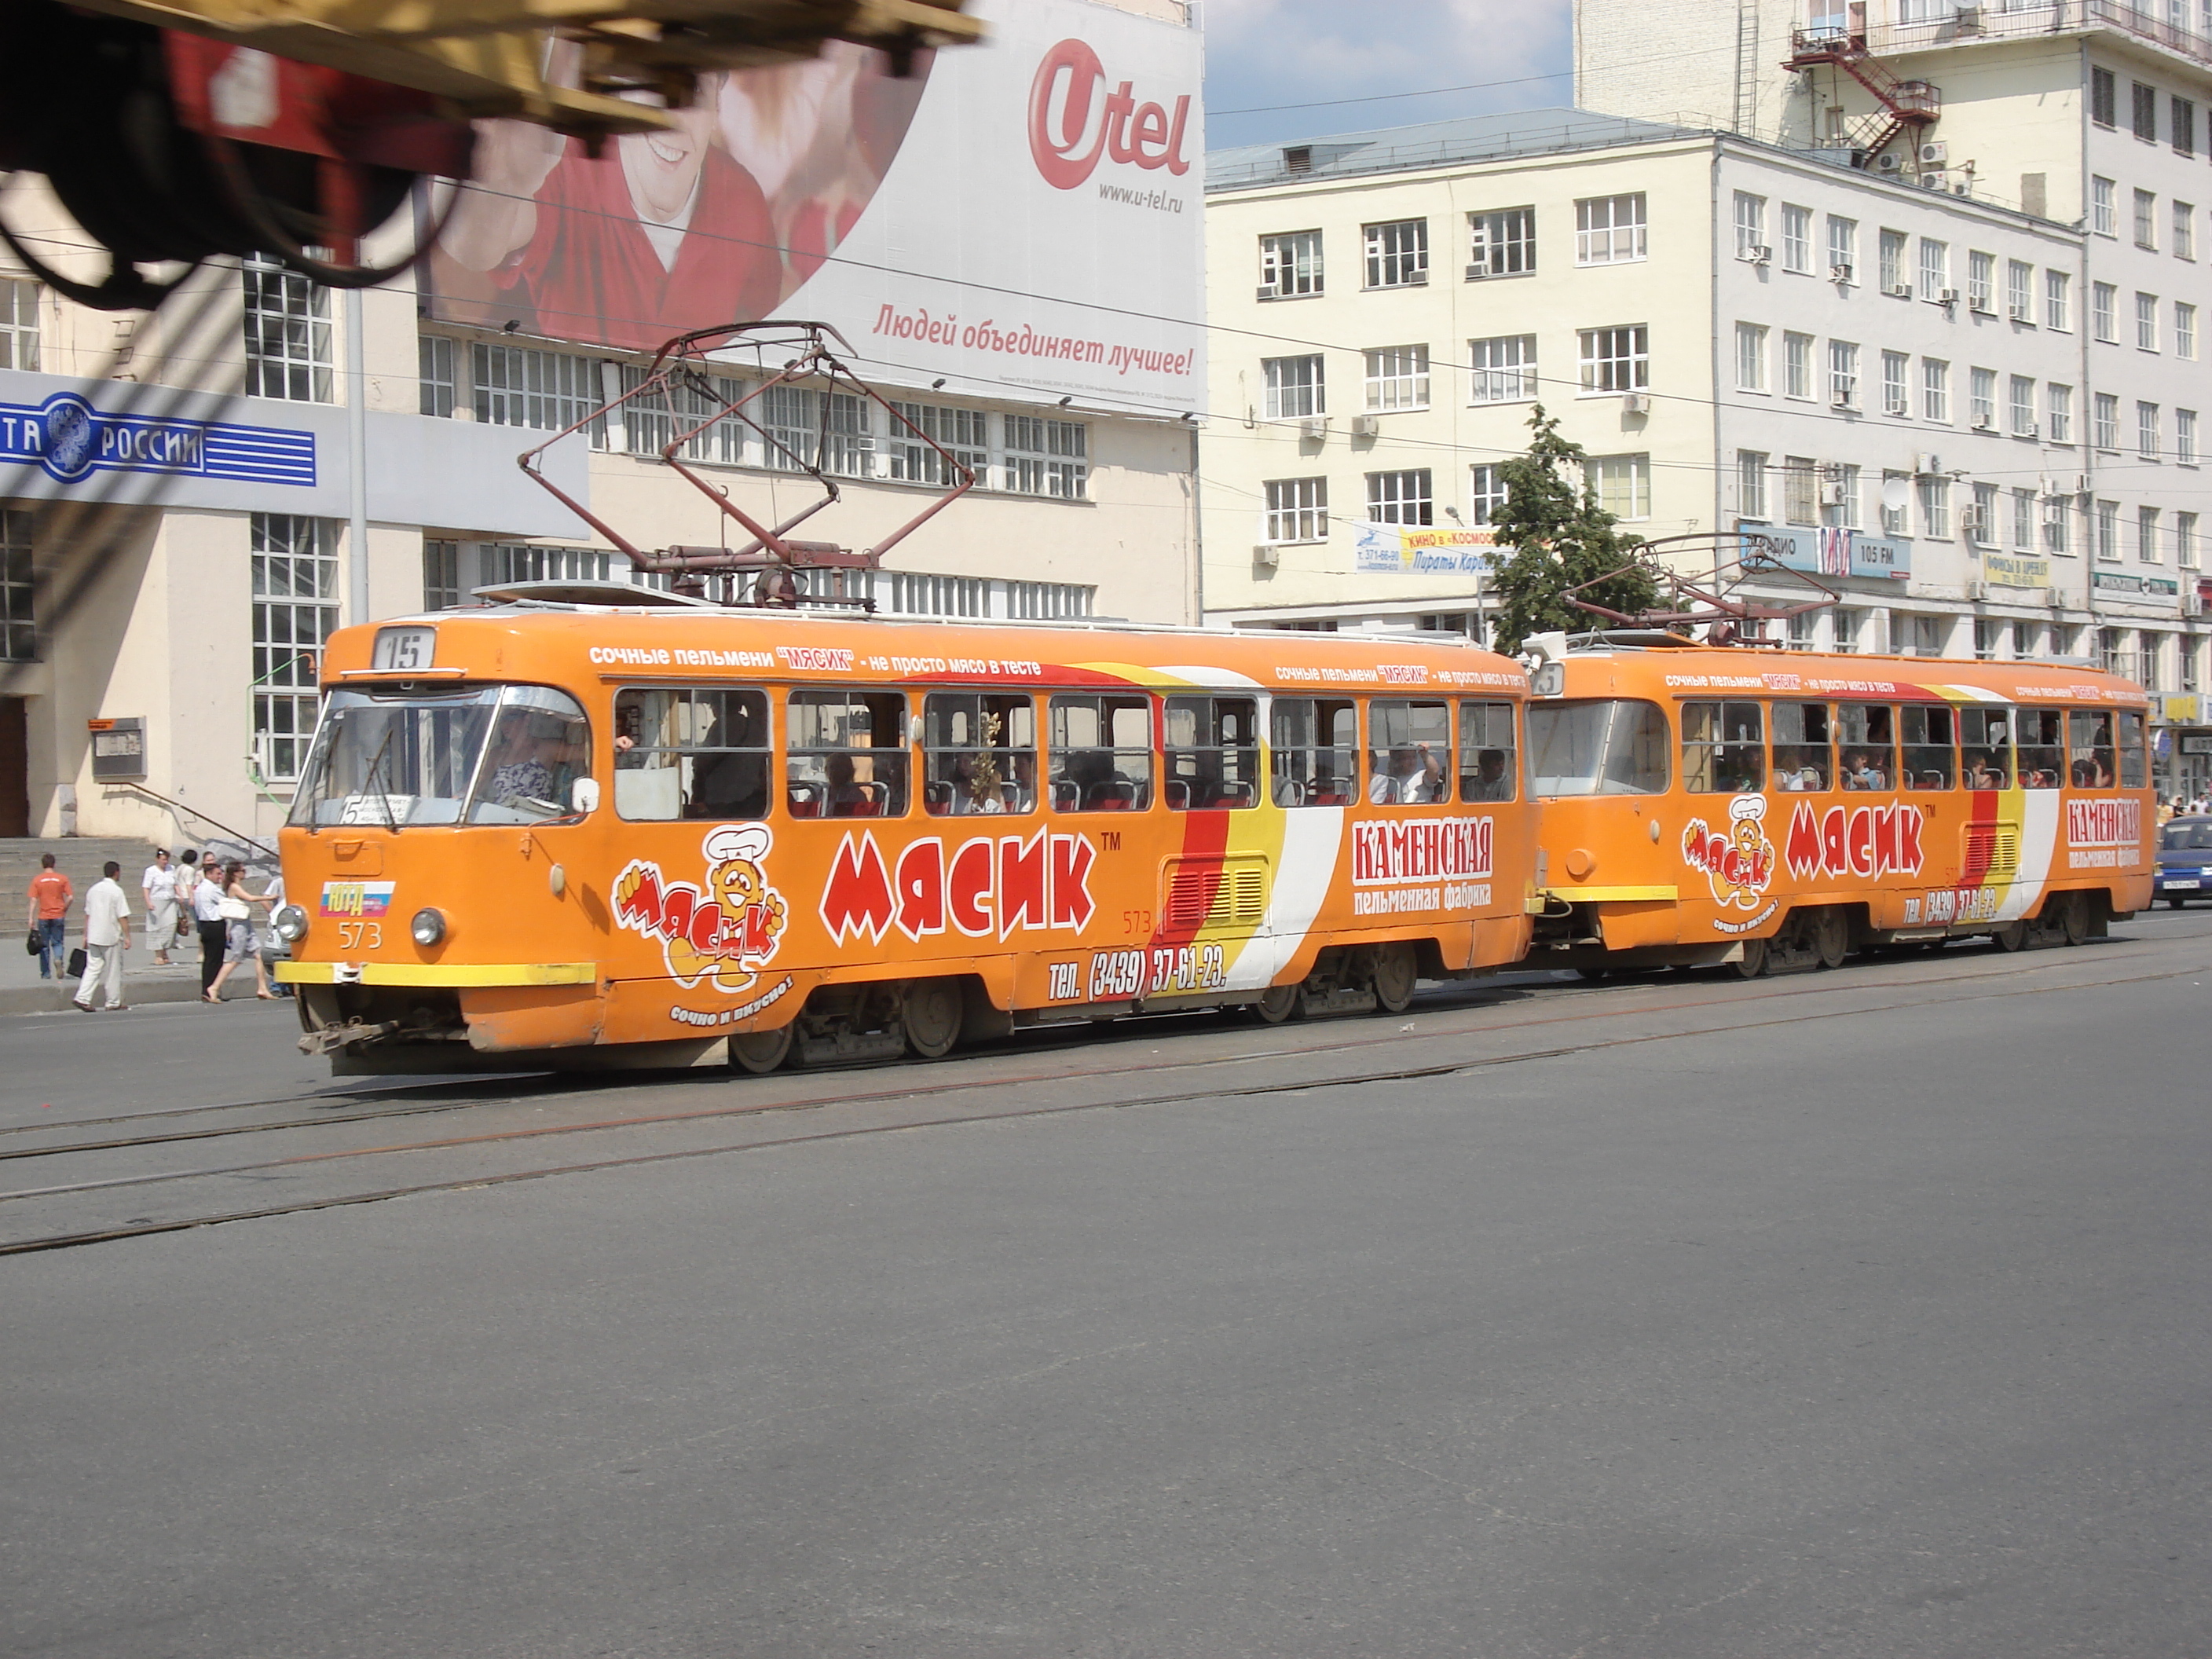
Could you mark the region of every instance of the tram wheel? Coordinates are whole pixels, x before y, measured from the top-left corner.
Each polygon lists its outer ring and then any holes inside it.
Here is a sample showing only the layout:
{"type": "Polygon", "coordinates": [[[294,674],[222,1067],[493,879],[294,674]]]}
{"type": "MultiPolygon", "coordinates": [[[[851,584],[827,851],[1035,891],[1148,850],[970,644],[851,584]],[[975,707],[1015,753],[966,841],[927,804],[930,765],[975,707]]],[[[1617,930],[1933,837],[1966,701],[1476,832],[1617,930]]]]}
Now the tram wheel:
{"type": "Polygon", "coordinates": [[[1999,948],[2006,953],[2018,952],[2025,949],[2028,941],[2029,933],[2028,924],[2024,921],[2017,921],[1995,931],[1993,937],[1999,948]]]}
{"type": "Polygon", "coordinates": [[[1764,938],[1743,940],[1743,955],[1733,965],[1739,976],[1747,980],[1757,978],[1765,972],[1768,965],[1768,943],[1764,938]]]}
{"type": "Polygon", "coordinates": [[[1849,955],[1850,926],[1844,912],[1838,907],[1824,907],[1817,912],[1809,927],[1812,942],[1818,953],[1819,966],[1826,970],[1841,968],[1849,955]]]}
{"type": "Polygon", "coordinates": [[[928,1060],[941,1057],[953,1048],[960,1036],[965,1004],[961,985],[957,979],[940,977],[915,981],[908,988],[902,999],[902,1017],[908,1048],[916,1055],[928,1060]]]}
{"type": "Polygon", "coordinates": [[[1251,1005],[1254,1013],[1264,1024],[1273,1025],[1302,1017],[1304,1012],[1304,988],[1302,984],[1269,987],[1257,1003],[1251,1005]]]}
{"type": "Polygon", "coordinates": [[[729,1040],[730,1063],[750,1074],[765,1075],[781,1066],[792,1053],[796,1023],[786,1024],[773,1030],[732,1035],[729,1040]]]}
{"type": "Polygon", "coordinates": [[[1393,1014],[1402,1012],[1411,1003],[1418,981],[1418,962],[1413,945],[1401,941],[1377,946],[1372,975],[1372,988],[1380,1011],[1393,1014]]]}
{"type": "Polygon", "coordinates": [[[2079,946],[2088,935],[2090,901],[2086,895],[2076,893],[2065,896],[2060,921],[2067,946],[2079,946]]]}

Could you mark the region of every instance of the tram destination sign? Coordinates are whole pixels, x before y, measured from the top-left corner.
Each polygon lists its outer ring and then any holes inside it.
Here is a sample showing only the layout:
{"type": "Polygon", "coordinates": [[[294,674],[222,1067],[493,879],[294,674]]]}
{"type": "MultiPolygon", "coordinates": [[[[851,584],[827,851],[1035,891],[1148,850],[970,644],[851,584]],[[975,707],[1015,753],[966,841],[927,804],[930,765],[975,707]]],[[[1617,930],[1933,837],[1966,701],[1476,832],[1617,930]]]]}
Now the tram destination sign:
{"type": "Polygon", "coordinates": [[[313,487],[317,483],[316,437],[313,432],[265,428],[228,422],[103,410],[78,392],[59,391],[35,404],[0,402],[0,461],[34,465],[58,483],[75,483],[101,471],[313,487]]]}

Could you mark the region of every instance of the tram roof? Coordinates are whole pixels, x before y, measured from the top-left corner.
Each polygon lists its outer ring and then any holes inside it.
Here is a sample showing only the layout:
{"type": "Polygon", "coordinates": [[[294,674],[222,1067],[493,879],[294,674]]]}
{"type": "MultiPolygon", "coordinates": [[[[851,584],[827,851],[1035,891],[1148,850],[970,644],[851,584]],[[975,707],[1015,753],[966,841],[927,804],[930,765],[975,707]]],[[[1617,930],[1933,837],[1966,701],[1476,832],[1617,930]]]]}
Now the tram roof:
{"type": "Polygon", "coordinates": [[[1785,696],[1793,691],[1848,700],[1852,696],[1920,696],[1942,700],[2013,702],[2041,699],[2139,706],[2149,702],[2145,689],[2086,659],[2058,659],[1984,661],[1872,653],[1811,653],[1688,641],[1649,644],[1603,640],[1572,641],[1565,660],[1571,684],[1602,665],[1616,689],[1656,689],[1680,698],[1731,691],[1785,696]]]}

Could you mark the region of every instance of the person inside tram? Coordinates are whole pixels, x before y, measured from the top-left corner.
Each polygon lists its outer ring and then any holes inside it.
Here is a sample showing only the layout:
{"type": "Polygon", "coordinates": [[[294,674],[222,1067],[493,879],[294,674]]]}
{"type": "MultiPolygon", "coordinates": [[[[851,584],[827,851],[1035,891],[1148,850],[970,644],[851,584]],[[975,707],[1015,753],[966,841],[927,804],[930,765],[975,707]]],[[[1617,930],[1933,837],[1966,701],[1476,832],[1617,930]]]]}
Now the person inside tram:
{"type": "Polygon", "coordinates": [[[1775,775],[1774,787],[1778,791],[1790,793],[1811,793],[1821,791],[1825,784],[1817,769],[1808,763],[1796,768],[1778,765],[1775,775]]]}
{"type": "Polygon", "coordinates": [[[1991,790],[2002,787],[2002,775],[1993,768],[1991,756],[1984,750],[1969,750],[1966,756],[1966,787],[1971,790],[1991,790]]]}
{"type": "Polygon", "coordinates": [[[1845,762],[1845,786],[1847,789],[1866,791],[1884,789],[1888,786],[1882,772],[1874,765],[1872,757],[1861,751],[1852,751],[1845,762]]]}
{"type": "Polygon", "coordinates": [[[957,815],[996,814],[1006,811],[996,757],[989,751],[963,752],[954,758],[951,775],[953,812],[957,815]]]}
{"type": "Polygon", "coordinates": [[[493,768],[483,790],[484,799],[501,805],[556,801],[554,767],[548,757],[557,745],[557,739],[542,738],[533,732],[533,716],[526,711],[516,710],[505,714],[499,726],[492,757],[493,768]]]}
{"type": "Polygon", "coordinates": [[[1378,766],[1370,783],[1370,800],[1376,804],[1429,804],[1437,799],[1443,786],[1443,764],[1427,744],[1398,746],[1390,750],[1386,768],[1378,766]]]}
{"type": "Polygon", "coordinates": [[[1466,798],[1475,801],[1498,801],[1510,800],[1513,792],[1512,781],[1505,775],[1506,755],[1503,750],[1492,748],[1480,750],[1478,758],[1478,771],[1466,798]]]}

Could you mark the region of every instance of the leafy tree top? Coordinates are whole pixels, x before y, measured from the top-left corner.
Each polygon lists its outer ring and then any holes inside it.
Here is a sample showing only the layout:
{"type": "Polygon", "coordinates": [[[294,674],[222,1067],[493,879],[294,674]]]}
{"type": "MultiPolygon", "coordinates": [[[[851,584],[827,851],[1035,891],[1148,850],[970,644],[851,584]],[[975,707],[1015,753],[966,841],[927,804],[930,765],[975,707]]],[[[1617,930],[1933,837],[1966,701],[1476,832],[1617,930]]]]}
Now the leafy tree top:
{"type": "Polygon", "coordinates": [[[1511,653],[1531,635],[1555,629],[1582,633],[1600,623],[1589,612],[1577,610],[1563,597],[1567,591],[1617,572],[1585,597],[1632,615],[1657,604],[1657,584],[1633,556],[1643,538],[1619,531],[1615,515],[1600,507],[1582,447],[1559,436],[1559,421],[1538,404],[1528,420],[1534,436],[1527,453],[1500,464],[1505,498],[1491,519],[1497,547],[1490,556],[1492,590],[1501,602],[1495,627],[1495,648],[1511,653]]]}

